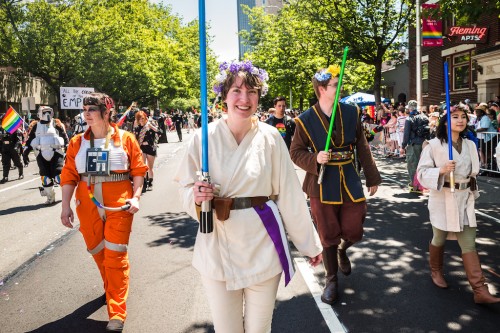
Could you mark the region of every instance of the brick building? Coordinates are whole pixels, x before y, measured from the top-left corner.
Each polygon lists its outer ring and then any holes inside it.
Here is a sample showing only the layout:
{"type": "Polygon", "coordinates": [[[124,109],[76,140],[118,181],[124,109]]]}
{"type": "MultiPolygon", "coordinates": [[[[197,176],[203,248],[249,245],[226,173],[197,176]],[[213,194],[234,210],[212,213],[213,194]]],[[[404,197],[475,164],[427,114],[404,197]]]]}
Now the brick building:
{"type": "MultiPolygon", "coordinates": [[[[469,39],[472,33],[462,36],[450,36],[464,31],[456,29],[452,32],[451,27],[458,26],[454,19],[443,21],[443,46],[437,47],[422,47],[421,57],[422,65],[422,94],[423,106],[440,103],[445,100],[444,76],[443,61],[448,61],[449,70],[450,96],[451,101],[458,102],[469,98],[471,102],[485,102],[493,99],[500,94],[500,40],[499,11],[485,14],[476,22],[475,27],[487,27],[487,34],[483,43],[464,44],[456,39],[469,39]]],[[[409,33],[410,99],[416,99],[416,52],[415,48],[416,36],[415,27],[411,27],[409,33]]]]}

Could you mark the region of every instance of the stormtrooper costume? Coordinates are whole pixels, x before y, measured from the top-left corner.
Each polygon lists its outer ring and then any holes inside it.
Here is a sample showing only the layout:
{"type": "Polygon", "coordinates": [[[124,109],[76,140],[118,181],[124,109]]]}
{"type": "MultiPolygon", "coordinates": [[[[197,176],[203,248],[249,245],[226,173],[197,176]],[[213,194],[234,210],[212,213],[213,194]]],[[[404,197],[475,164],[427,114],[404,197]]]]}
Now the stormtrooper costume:
{"type": "Polygon", "coordinates": [[[51,204],[55,202],[55,196],[54,185],[60,183],[60,175],[64,162],[64,149],[68,144],[68,138],[64,126],[59,119],[53,119],[54,112],[52,108],[47,106],[40,106],[38,113],[39,121],[35,121],[30,132],[26,145],[30,145],[34,149],[43,187],[39,187],[41,195],[47,197],[46,204],[51,204]]]}
{"type": "Polygon", "coordinates": [[[88,126],[85,120],[85,118],[84,120],[81,113],[79,114],[78,114],[74,117],[75,123],[74,127],[74,131],[73,135],[84,133],[88,128],[88,126]]]}

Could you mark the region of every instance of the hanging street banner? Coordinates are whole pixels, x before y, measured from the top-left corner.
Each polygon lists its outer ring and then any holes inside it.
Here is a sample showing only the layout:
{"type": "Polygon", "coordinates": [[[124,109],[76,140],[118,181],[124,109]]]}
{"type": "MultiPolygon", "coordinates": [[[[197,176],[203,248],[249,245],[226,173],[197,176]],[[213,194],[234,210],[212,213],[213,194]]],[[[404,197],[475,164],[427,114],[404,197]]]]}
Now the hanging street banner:
{"type": "Polygon", "coordinates": [[[422,46],[426,47],[443,46],[442,31],[442,20],[440,19],[439,4],[422,4],[422,46]]]}
{"type": "Polygon", "coordinates": [[[82,109],[83,105],[83,98],[89,94],[94,92],[94,88],[86,87],[60,87],[60,94],[61,108],[64,109],[78,109],[76,110],[82,109]]]}

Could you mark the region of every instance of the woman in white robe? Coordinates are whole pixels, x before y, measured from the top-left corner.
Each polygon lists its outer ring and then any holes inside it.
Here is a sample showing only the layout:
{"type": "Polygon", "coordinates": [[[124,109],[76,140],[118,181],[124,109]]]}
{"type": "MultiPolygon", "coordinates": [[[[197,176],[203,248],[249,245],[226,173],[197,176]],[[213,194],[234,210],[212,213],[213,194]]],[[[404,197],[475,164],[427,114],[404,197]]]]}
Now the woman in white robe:
{"type": "Polygon", "coordinates": [[[285,286],[291,280],[293,269],[286,233],[300,252],[311,258],[310,263],[315,266],[321,262],[322,247],[314,226],[298,179],[284,140],[275,128],[259,121],[254,115],[257,109],[259,98],[266,87],[267,73],[254,67],[250,62],[234,62],[220,66],[221,74],[214,89],[227,105],[227,116],[208,125],[208,158],[212,185],[198,180],[197,172],[201,169],[201,132],[197,132],[190,143],[175,179],[181,185],[180,192],[184,208],[196,220],[202,201],[213,200],[215,188],[217,198],[232,198],[238,205],[233,204],[228,216],[222,216],[215,200],[214,231],[209,233],[198,232],[194,248],[193,265],[200,273],[209,301],[216,333],[270,333],[276,295],[282,271],[285,276],[285,286]],[[257,198],[264,199],[256,206],[251,206],[257,198]]]}
{"type": "Polygon", "coordinates": [[[421,184],[430,190],[428,206],[433,233],[433,237],[429,245],[429,260],[432,282],[440,288],[448,287],[443,275],[443,258],[445,241],[449,233],[453,233],[452,237],[457,239],[461,249],[463,262],[468,280],[473,290],[475,303],[495,303],[500,302],[500,298],[496,298],[489,293],[481,268],[479,258],[475,246],[476,232],[475,199],[479,196],[476,183],[475,177],[479,171],[479,160],[476,145],[471,141],[464,138],[467,130],[468,115],[465,109],[458,107],[452,107],[451,114],[451,126],[453,153],[453,161],[449,160],[448,150],[447,123],[446,115],[440,119],[436,132],[436,138],[432,139],[422,152],[417,169],[417,177],[421,184]],[[456,187],[453,193],[450,188],[450,174],[453,170],[456,187]]]}

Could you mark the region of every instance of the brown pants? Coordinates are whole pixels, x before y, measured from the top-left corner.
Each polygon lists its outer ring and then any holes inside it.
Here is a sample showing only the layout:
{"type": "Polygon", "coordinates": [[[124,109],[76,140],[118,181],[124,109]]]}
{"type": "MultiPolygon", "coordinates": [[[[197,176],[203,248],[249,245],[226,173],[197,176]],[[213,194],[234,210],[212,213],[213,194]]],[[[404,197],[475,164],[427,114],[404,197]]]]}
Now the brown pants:
{"type": "Polygon", "coordinates": [[[344,201],[344,203],[339,205],[325,204],[321,203],[320,198],[311,197],[310,202],[311,210],[314,222],[316,224],[319,236],[323,247],[325,248],[339,245],[342,239],[355,243],[361,241],[363,234],[363,224],[365,220],[367,211],[367,206],[366,201],[358,202],[350,202],[344,201]]]}

